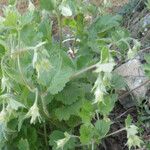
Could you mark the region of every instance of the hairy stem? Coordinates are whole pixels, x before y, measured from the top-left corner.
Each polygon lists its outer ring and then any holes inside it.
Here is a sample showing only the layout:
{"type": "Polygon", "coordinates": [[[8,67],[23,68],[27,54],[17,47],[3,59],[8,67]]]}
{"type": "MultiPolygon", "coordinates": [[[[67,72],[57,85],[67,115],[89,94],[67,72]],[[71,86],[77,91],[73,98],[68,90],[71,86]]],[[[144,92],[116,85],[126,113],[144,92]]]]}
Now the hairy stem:
{"type": "Polygon", "coordinates": [[[70,81],[71,80],[84,73],[91,70],[96,69],[97,65],[98,64],[94,64],[94,65],[88,67],[81,70],[70,77],[70,81]]]}

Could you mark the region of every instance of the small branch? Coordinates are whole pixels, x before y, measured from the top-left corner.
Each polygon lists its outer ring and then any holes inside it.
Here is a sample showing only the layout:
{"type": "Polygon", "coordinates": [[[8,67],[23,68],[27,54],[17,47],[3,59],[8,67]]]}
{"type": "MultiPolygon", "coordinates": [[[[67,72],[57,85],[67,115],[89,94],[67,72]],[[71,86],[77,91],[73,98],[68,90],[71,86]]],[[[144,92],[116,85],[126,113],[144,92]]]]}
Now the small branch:
{"type": "Polygon", "coordinates": [[[76,138],[80,139],[80,137],[75,135],[71,135],[70,134],[71,138],[76,138]]]}
{"type": "Polygon", "coordinates": [[[147,52],[145,51],[150,50],[150,47],[147,47],[143,49],[139,51],[138,50],[138,54],[143,52],[147,52]]]}
{"type": "Polygon", "coordinates": [[[131,90],[120,96],[119,99],[120,99],[124,98],[130,94],[134,91],[147,84],[150,82],[150,78],[149,80],[146,80],[145,82],[131,90]]]}
{"type": "MultiPolygon", "coordinates": [[[[124,60],[126,61],[123,63],[124,64],[132,60],[133,60],[139,55],[144,52],[149,51],[150,51],[150,47],[145,47],[147,48],[144,48],[138,51],[136,55],[131,59],[124,60]]],[[[122,61],[119,61],[117,67],[115,69],[119,68],[122,64],[122,61]]]]}
{"type": "Polygon", "coordinates": [[[133,10],[133,12],[136,11],[136,10],[140,4],[141,4],[142,0],[139,0],[139,1],[133,10]]]}
{"type": "Polygon", "coordinates": [[[96,69],[97,65],[98,64],[95,64],[93,65],[81,70],[70,77],[70,81],[71,80],[84,73],[91,70],[96,69]]]}
{"type": "Polygon", "coordinates": [[[112,136],[126,130],[126,128],[121,128],[123,129],[120,129],[107,135],[106,134],[105,138],[111,136],[112,136]]]}
{"type": "Polygon", "coordinates": [[[48,42],[42,42],[40,43],[34,47],[28,47],[23,49],[19,49],[12,53],[11,52],[12,57],[14,55],[18,55],[22,53],[22,52],[26,52],[34,50],[39,48],[47,43],[48,42]]]}

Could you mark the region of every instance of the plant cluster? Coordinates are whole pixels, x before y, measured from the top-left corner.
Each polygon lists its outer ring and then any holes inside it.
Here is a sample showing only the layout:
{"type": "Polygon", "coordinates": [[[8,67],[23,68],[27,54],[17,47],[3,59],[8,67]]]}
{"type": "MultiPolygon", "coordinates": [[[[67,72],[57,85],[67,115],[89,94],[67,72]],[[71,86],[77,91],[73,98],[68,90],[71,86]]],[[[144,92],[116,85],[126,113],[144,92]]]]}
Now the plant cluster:
{"type": "MultiPolygon", "coordinates": [[[[114,107],[118,97],[117,91],[125,86],[124,82],[120,76],[116,75],[113,71],[117,65],[116,58],[124,60],[126,55],[130,58],[132,58],[140,46],[138,41],[131,38],[128,32],[120,26],[121,22],[121,16],[117,15],[99,15],[95,14],[97,8],[93,5],[82,0],[40,0],[40,7],[36,10],[31,0],[29,3],[28,11],[22,15],[18,12],[15,6],[15,1],[11,1],[11,5],[7,6],[4,11],[4,16],[0,18],[0,58],[1,64],[0,71],[1,85],[0,106],[1,110],[0,115],[0,149],[29,150],[49,149],[50,147],[54,150],[72,150],[81,147],[81,149],[96,149],[103,139],[113,134],[109,134],[110,128],[113,123],[109,116],[114,107]],[[57,18],[59,39],[55,39],[53,32],[53,17],[57,18]],[[62,29],[66,28],[72,33],[68,36],[62,29]],[[91,24],[89,22],[88,17],[92,18],[91,24]],[[66,45],[69,41],[69,47],[66,45]]],[[[132,124],[132,120],[129,116],[125,122],[125,127],[119,131],[127,130],[127,144],[129,149],[133,146],[141,147],[142,141],[138,135],[138,128],[132,124]]]]}

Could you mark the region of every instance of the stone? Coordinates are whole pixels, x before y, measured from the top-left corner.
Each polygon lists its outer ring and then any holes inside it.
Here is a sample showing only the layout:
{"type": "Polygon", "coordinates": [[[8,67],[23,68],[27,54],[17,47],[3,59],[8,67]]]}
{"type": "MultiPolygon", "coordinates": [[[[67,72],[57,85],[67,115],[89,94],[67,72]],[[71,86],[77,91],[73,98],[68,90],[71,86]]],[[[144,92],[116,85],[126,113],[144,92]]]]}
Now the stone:
{"type": "MultiPolygon", "coordinates": [[[[135,89],[135,88],[139,86],[143,83],[147,81],[149,79],[145,76],[144,72],[142,65],[139,59],[135,58],[135,59],[130,60],[127,62],[123,64],[116,69],[115,70],[116,73],[124,77],[127,84],[129,88],[129,90],[135,89]]],[[[142,99],[144,99],[146,95],[147,91],[148,90],[147,85],[144,85],[137,89],[132,92],[132,93],[135,97],[137,100],[142,99]]]]}

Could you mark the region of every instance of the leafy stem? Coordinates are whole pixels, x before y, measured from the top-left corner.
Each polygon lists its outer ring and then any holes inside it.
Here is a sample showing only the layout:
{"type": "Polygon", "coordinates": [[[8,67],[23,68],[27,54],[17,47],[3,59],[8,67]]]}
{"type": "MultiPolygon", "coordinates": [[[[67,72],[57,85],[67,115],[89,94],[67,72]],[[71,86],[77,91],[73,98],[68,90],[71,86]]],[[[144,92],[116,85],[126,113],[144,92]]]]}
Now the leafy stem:
{"type": "Polygon", "coordinates": [[[48,42],[45,41],[44,42],[40,42],[40,43],[33,47],[27,47],[22,49],[20,48],[11,54],[13,56],[14,55],[18,55],[23,53],[21,52],[27,52],[37,50],[48,42]]]}

